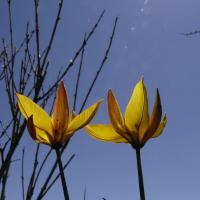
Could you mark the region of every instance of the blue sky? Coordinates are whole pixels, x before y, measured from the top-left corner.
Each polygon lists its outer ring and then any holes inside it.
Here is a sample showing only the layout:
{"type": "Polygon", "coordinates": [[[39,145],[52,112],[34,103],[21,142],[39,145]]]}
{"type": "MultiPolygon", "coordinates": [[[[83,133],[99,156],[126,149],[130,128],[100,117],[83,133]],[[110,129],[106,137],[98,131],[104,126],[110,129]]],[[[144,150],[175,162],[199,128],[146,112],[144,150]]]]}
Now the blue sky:
{"type": "MultiPolygon", "coordinates": [[[[50,58],[51,72],[48,76],[50,84],[56,77],[54,72],[68,63],[81,42],[85,32],[88,32],[95,22],[102,10],[106,8],[106,13],[96,33],[86,48],[83,73],[81,79],[81,89],[79,95],[78,105],[80,106],[87,89],[104,54],[112,29],[114,18],[120,16],[115,39],[107,62],[88,101],[88,106],[100,98],[106,99],[107,89],[112,88],[118,100],[123,111],[137,81],[143,76],[148,90],[150,111],[151,110],[155,94],[155,88],[159,88],[163,107],[163,111],[167,113],[168,119],[167,127],[159,138],[150,140],[142,150],[142,158],[145,187],[147,199],[160,200],[180,200],[198,199],[199,195],[200,175],[200,147],[199,143],[200,137],[199,127],[200,103],[200,59],[199,55],[200,43],[200,38],[198,34],[191,37],[185,37],[181,33],[199,29],[199,14],[200,0],[194,0],[127,0],[121,1],[107,0],[76,0],[72,1],[65,1],[58,30],[50,58]]],[[[67,160],[73,152],[77,155],[66,172],[66,176],[70,194],[72,200],[83,199],[83,192],[87,187],[87,200],[96,200],[104,197],[108,200],[126,200],[139,199],[139,195],[135,154],[129,145],[105,143],[94,140],[80,130],[72,139],[66,152],[63,156],[63,160],[67,160]]],[[[30,20],[33,27],[33,1],[19,0],[21,1],[13,1],[13,8],[15,43],[19,44],[24,35],[26,21],[30,20]]],[[[41,6],[39,12],[41,19],[41,41],[43,48],[48,40],[50,28],[55,15],[56,1],[41,1],[41,6]]],[[[11,170],[8,194],[8,199],[21,199],[20,172],[20,162],[16,162],[11,170]]],[[[25,145],[26,151],[25,157],[26,165],[26,174],[29,175],[32,164],[32,156],[35,150],[35,144],[27,133],[20,144],[14,158],[20,158],[22,149],[25,145]]],[[[8,20],[5,1],[1,0],[0,5],[0,36],[7,37],[8,20]]],[[[73,98],[74,82],[77,68],[74,68],[64,79],[71,102],[73,98]]],[[[44,199],[62,199],[62,189],[59,181],[44,199]]],[[[106,107],[106,100],[94,120],[94,122],[108,122],[106,107]]],[[[48,146],[41,146],[41,157],[48,150],[48,146]]],[[[1,102],[1,112],[5,113],[8,111],[2,106],[7,102],[1,102]]],[[[0,88],[3,88],[2,82],[0,88]]]]}

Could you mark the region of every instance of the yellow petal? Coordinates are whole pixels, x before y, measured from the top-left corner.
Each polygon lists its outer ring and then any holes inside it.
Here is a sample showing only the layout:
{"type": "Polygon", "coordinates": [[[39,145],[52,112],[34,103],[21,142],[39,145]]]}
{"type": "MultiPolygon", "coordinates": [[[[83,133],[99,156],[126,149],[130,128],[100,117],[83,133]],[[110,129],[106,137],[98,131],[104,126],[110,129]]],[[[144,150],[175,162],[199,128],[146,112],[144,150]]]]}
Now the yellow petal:
{"type": "Polygon", "coordinates": [[[108,104],[108,111],[110,119],[111,122],[114,128],[117,132],[122,131],[125,129],[124,126],[124,119],[121,112],[119,105],[116,98],[115,97],[112,92],[112,90],[110,90],[109,89],[107,98],[108,104]]]}
{"type": "Polygon", "coordinates": [[[33,122],[33,115],[32,115],[28,118],[27,123],[27,127],[30,134],[32,138],[32,139],[37,140],[36,134],[36,130],[33,122]]]}
{"type": "Polygon", "coordinates": [[[149,120],[148,107],[148,102],[146,89],[142,78],[136,85],[134,89],[133,93],[128,104],[126,108],[125,117],[125,123],[128,129],[132,132],[134,132],[139,133],[139,137],[143,137],[143,135],[148,127],[149,120]]]}
{"type": "MultiPolygon", "coordinates": [[[[66,130],[61,140],[62,144],[63,144],[73,135],[74,131],[68,132],[70,131],[66,130]]],[[[68,122],[70,125],[70,123],[76,116],[75,112],[73,111],[72,111],[69,116],[69,120],[68,122]]]]}
{"type": "Polygon", "coordinates": [[[63,81],[62,81],[58,88],[54,105],[54,107],[52,115],[52,123],[55,135],[57,141],[59,141],[67,128],[69,117],[68,99],[67,96],[63,81]]]}
{"type": "Polygon", "coordinates": [[[49,133],[50,134],[52,134],[52,130],[51,119],[46,111],[45,111],[39,106],[30,99],[27,97],[23,95],[17,93],[18,103],[19,108],[23,116],[28,120],[28,119],[32,114],[33,116],[34,125],[43,130],[49,133]]]}
{"type": "Polygon", "coordinates": [[[28,118],[27,123],[27,127],[31,137],[32,137],[32,140],[33,138],[36,142],[50,145],[51,143],[49,135],[50,136],[49,134],[44,131],[36,127],[35,126],[33,122],[33,117],[32,115],[28,118]]]}
{"type": "Polygon", "coordinates": [[[73,110],[71,113],[70,111],[68,123],[70,123],[76,116],[75,112],[73,110]]]}
{"type": "Polygon", "coordinates": [[[73,119],[72,120],[69,124],[67,131],[67,133],[70,133],[75,131],[87,125],[92,119],[97,111],[99,106],[102,102],[102,100],[99,101],[88,108],[84,111],[78,115],[73,119]]]}
{"type": "Polygon", "coordinates": [[[104,141],[106,142],[123,143],[128,143],[128,141],[117,133],[113,128],[112,125],[96,124],[91,124],[89,125],[88,125],[84,128],[87,133],[94,138],[98,140],[104,141]]]}
{"type": "Polygon", "coordinates": [[[151,137],[157,129],[160,123],[162,114],[162,109],[160,97],[158,89],[157,89],[156,93],[156,97],[153,109],[152,114],[150,118],[148,134],[149,134],[149,137],[151,137]]]}
{"type": "Polygon", "coordinates": [[[35,127],[37,139],[36,138],[36,142],[49,145],[52,145],[52,143],[49,138],[47,132],[44,131],[36,127],[35,127]]]}
{"type": "MultiPolygon", "coordinates": [[[[61,140],[62,144],[63,144],[74,134],[74,130],[69,132],[70,131],[66,130],[64,135],[63,136],[61,140]]],[[[69,125],[73,119],[77,116],[74,111],[72,111],[69,116],[69,123],[68,121],[69,125]]]]}
{"type": "Polygon", "coordinates": [[[161,134],[165,127],[167,122],[167,118],[166,114],[165,114],[160,124],[155,132],[152,137],[153,138],[157,137],[161,134]]]}

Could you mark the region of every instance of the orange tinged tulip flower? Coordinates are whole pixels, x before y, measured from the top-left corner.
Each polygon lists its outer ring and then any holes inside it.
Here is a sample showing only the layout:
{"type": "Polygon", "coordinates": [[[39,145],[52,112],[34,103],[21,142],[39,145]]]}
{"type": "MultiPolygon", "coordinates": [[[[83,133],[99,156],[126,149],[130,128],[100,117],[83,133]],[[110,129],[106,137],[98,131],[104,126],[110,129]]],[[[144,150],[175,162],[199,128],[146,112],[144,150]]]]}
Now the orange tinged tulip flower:
{"type": "Polygon", "coordinates": [[[129,143],[136,149],[143,147],[146,142],[151,138],[158,137],[162,132],[166,124],[167,120],[166,114],[161,120],[162,114],[162,109],[160,97],[158,89],[156,91],[156,96],[151,116],[149,116],[148,109],[148,101],[146,88],[142,78],[136,85],[133,91],[133,93],[126,108],[124,117],[122,114],[117,100],[113,94],[112,90],[109,90],[107,98],[108,106],[108,111],[111,124],[105,125],[107,124],[91,124],[86,126],[85,130],[93,137],[99,140],[110,142],[123,143],[129,143]]]}
{"type": "Polygon", "coordinates": [[[69,112],[69,108],[67,94],[63,83],[62,81],[57,90],[56,98],[54,104],[53,112],[50,117],[47,112],[35,103],[29,98],[25,96],[18,93],[17,94],[19,108],[22,114],[27,120],[27,125],[29,132],[31,136],[36,142],[45,144],[49,145],[54,148],[58,148],[68,140],[74,133],[74,132],[87,125],[91,121],[97,110],[99,106],[102,101],[99,101],[94,104],[78,115],[76,116],[72,113],[69,112]]]}

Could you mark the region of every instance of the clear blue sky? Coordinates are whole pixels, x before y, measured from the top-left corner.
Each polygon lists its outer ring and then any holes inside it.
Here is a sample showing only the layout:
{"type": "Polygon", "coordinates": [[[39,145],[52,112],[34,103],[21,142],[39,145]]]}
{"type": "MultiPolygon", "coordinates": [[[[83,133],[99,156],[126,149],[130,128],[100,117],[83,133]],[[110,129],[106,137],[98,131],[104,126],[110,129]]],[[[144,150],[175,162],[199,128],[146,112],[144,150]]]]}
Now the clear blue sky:
{"type": "MultiPolygon", "coordinates": [[[[83,0],[69,0],[64,2],[60,23],[50,60],[51,70],[55,72],[69,61],[82,40],[84,33],[89,31],[103,9],[106,9],[106,13],[96,33],[86,49],[86,56],[84,62],[84,69],[81,79],[81,90],[79,94],[79,105],[99,65],[109,38],[115,16],[119,16],[119,23],[109,59],[88,101],[88,105],[101,98],[106,99],[107,88],[112,88],[123,110],[127,103],[134,86],[141,76],[144,76],[149,96],[150,110],[154,101],[155,87],[159,87],[163,106],[163,110],[168,116],[168,123],[164,132],[159,138],[150,140],[142,150],[142,157],[146,196],[148,200],[181,200],[198,199],[200,195],[200,132],[199,128],[200,120],[200,81],[199,77],[200,71],[200,35],[189,37],[182,36],[181,32],[189,32],[200,28],[199,20],[200,16],[200,0],[127,0],[121,1],[117,0],[83,0]]],[[[139,200],[139,194],[135,153],[129,145],[105,143],[94,140],[87,135],[83,131],[79,131],[72,139],[66,152],[63,156],[63,160],[67,160],[73,152],[77,155],[67,170],[66,174],[71,200],[83,199],[83,192],[87,187],[87,200],[100,200],[103,196],[108,200],[139,200]]],[[[30,20],[33,27],[33,1],[20,0],[13,2],[14,32],[16,45],[22,40],[24,34],[26,21],[30,20]]],[[[43,48],[49,37],[49,32],[55,13],[56,0],[54,1],[42,1],[39,13],[41,17],[41,39],[43,48]]],[[[15,162],[10,172],[8,199],[21,199],[21,188],[20,184],[21,162],[15,162]]],[[[27,133],[14,156],[15,159],[21,158],[21,150],[25,145],[26,151],[25,159],[26,174],[29,178],[32,162],[32,156],[35,150],[35,144],[27,133]]],[[[0,37],[7,37],[8,18],[7,16],[5,0],[0,0],[0,37]]],[[[74,69],[64,79],[71,101],[73,100],[74,80],[76,70],[74,69]]],[[[62,188],[59,181],[44,199],[63,199],[62,188]]],[[[106,107],[106,100],[93,121],[97,122],[108,122],[106,107]]],[[[48,150],[48,146],[41,146],[41,156],[48,150]]],[[[49,75],[49,82],[56,78],[54,72],[49,75]]],[[[3,106],[6,102],[1,102],[1,113],[7,113],[3,106]]],[[[1,91],[4,86],[0,83],[1,91]]]]}

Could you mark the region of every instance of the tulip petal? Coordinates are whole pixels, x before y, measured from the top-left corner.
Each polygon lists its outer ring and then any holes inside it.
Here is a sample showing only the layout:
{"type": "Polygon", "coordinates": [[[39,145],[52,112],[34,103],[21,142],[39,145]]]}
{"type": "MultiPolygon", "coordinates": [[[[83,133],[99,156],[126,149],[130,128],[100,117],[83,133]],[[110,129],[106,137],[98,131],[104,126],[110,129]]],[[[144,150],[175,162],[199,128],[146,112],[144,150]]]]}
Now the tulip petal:
{"type": "Polygon", "coordinates": [[[73,132],[74,132],[79,129],[87,125],[92,119],[96,113],[100,104],[102,103],[102,100],[99,101],[94,104],[78,115],[72,119],[73,120],[69,123],[67,131],[66,135],[67,134],[73,132]]]}
{"type": "Polygon", "coordinates": [[[55,133],[56,141],[58,141],[61,139],[62,135],[65,131],[67,128],[69,118],[69,114],[68,101],[67,94],[64,85],[63,81],[62,81],[58,88],[54,105],[52,116],[52,122],[53,128],[55,133]]]}
{"type": "Polygon", "coordinates": [[[116,98],[115,97],[112,92],[112,90],[110,90],[109,89],[107,98],[108,104],[108,111],[110,119],[111,122],[114,128],[117,132],[123,132],[125,128],[124,123],[124,119],[121,112],[119,105],[116,98]]]}
{"type": "Polygon", "coordinates": [[[32,138],[32,139],[37,140],[36,134],[36,130],[33,122],[33,115],[32,115],[28,118],[27,123],[27,127],[30,134],[32,138]]]}
{"type": "Polygon", "coordinates": [[[143,137],[143,136],[145,132],[148,127],[149,120],[148,107],[148,102],[146,88],[143,82],[143,79],[141,79],[136,85],[134,89],[133,93],[128,104],[126,108],[125,115],[125,123],[128,129],[132,132],[139,132],[139,137],[143,137]]]}
{"type": "Polygon", "coordinates": [[[87,133],[94,138],[99,140],[107,142],[122,143],[128,143],[128,141],[120,135],[113,129],[112,125],[96,124],[92,124],[88,125],[84,128],[87,133]]]}
{"type": "Polygon", "coordinates": [[[69,115],[69,119],[68,123],[70,123],[76,116],[75,112],[73,111],[72,112],[71,111],[69,115]]]}
{"type": "Polygon", "coordinates": [[[152,137],[153,138],[157,137],[161,134],[165,127],[167,122],[167,118],[166,114],[165,114],[160,124],[155,132],[152,137]]]}
{"type": "Polygon", "coordinates": [[[34,125],[43,130],[47,132],[52,135],[52,130],[51,119],[48,114],[48,113],[35,103],[29,98],[23,95],[17,93],[18,103],[19,108],[23,116],[28,120],[28,119],[32,114],[33,116],[34,125]]]}
{"type": "MultiPolygon", "coordinates": [[[[64,135],[63,136],[61,140],[62,140],[62,144],[63,144],[73,135],[74,131],[68,132],[70,131],[66,130],[64,135]]],[[[68,124],[70,124],[72,120],[76,117],[76,115],[74,111],[72,111],[69,116],[69,119],[68,124]]]]}
{"type": "Polygon", "coordinates": [[[149,131],[149,136],[151,137],[157,129],[160,123],[162,114],[162,109],[160,97],[158,89],[157,89],[156,93],[156,97],[152,113],[151,118],[150,116],[149,128],[148,133],[149,131]]]}
{"type": "Polygon", "coordinates": [[[52,143],[49,138],[47,132],[45,132],[45,131],[40,129],[36,127],[35,127],[37,138],[36,142],[49,145],[52,145],[52,143]]]}
{"type": "Polygon", "coordinates": [[[48,136],[48,134],[46,134],[46,132],[36,127],[33,122],[33,117],[32,115],[28,118],[27,123],[27,127],[31,137],[32,137],[32,140],[33,138],[36,142],[50,145],[51,144],[50,139],[48,136]]]}

